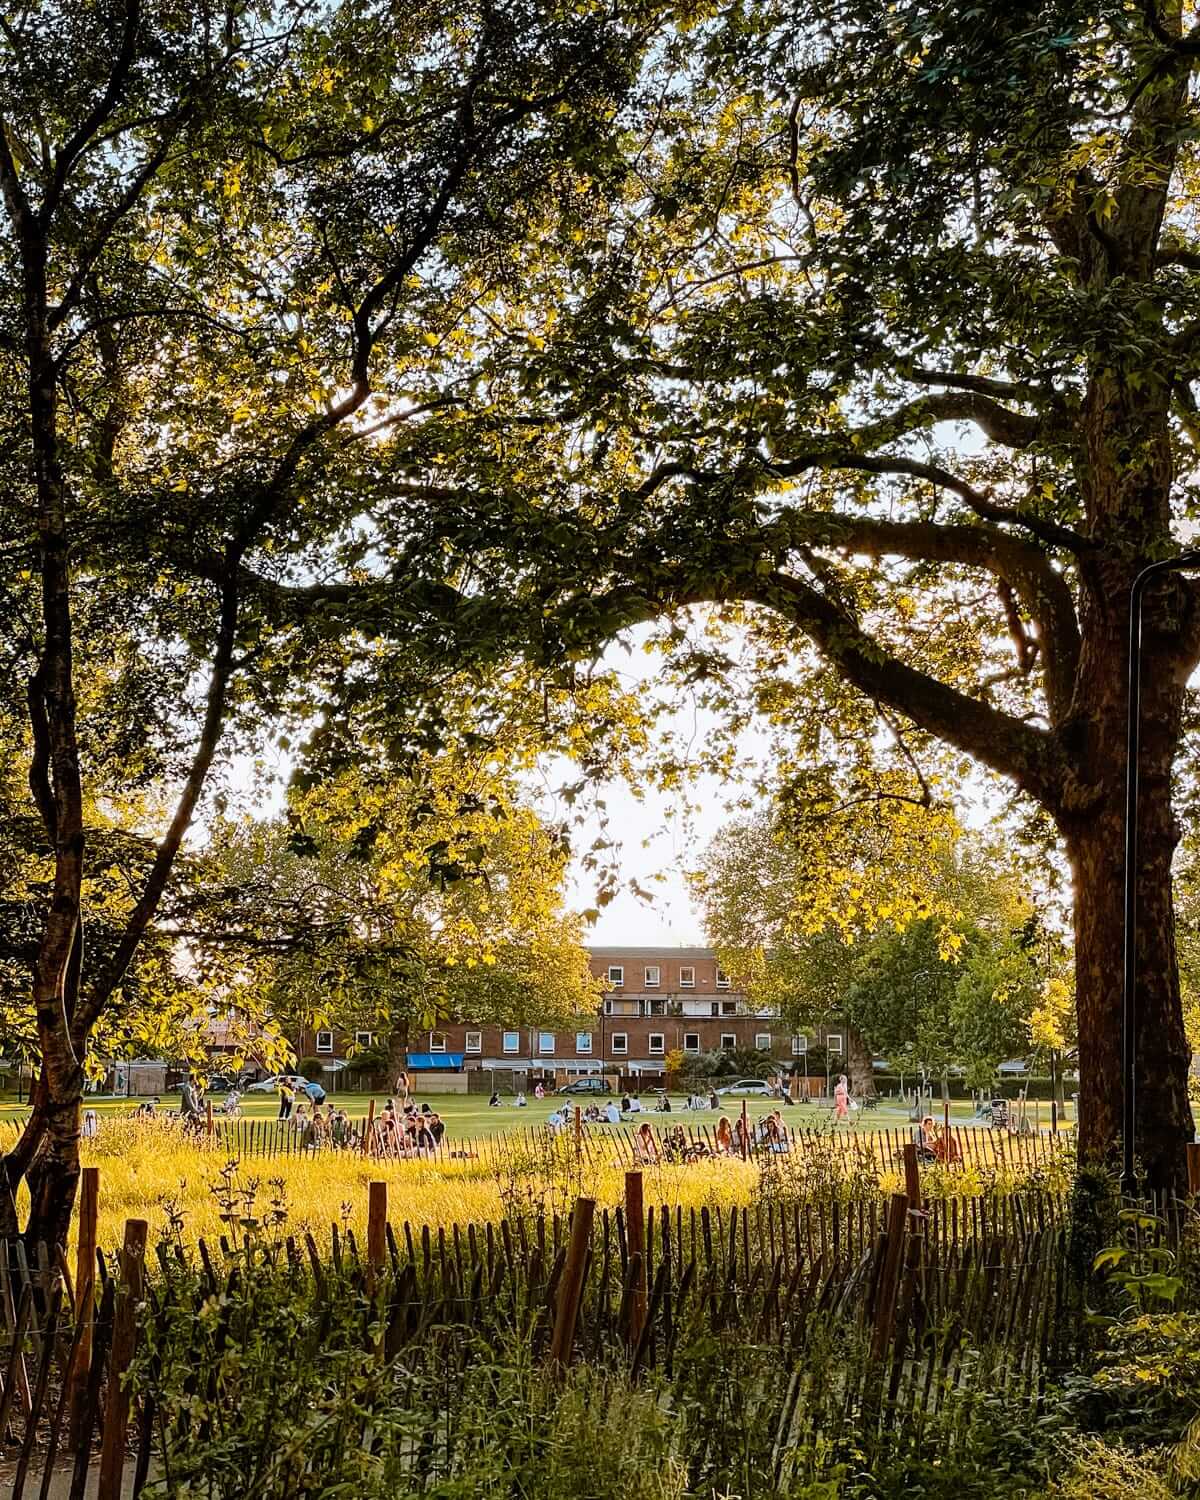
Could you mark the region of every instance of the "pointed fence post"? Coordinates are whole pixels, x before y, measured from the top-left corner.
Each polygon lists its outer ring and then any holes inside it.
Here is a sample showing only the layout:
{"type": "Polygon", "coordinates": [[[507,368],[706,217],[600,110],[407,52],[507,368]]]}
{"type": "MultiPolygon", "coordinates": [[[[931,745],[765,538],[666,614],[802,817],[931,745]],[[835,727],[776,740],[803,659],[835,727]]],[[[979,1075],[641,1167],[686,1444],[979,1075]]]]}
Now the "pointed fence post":
{"type": "Polygon", "coordinates": [[[904,1193],[892,1194],[889,1206],[884,1254],[877,1291],[870,1353],[872,1362],[882,1361],[892,1335],[899,1284],[903,1265],[903,1253],[910,1198],[904,1193]]]}
{"type": "Polygon", "coordinates": [[[368,1155],[370,1151],[374,1122],[375,1102],[373,1096],[369,1102],[369,1106],[363,1133],[361,1151],[364,1156],[368,1155]]]}
{"type": "Polygon", "coordinates": [[[69,1442],[72,1449],[79,1445],[85,1411],[88,1376],[92,1353],[94,1317],[94,1299],[93,1292],[96,1267],[99,1181],[99,1168],[86,1166],[82,1172],[78,1215],[75,1287],[75,1320],[82,1325],[69,1375],[70,1397],[70,1419],[69,1442]]]}
{"type": "Polygon", "coordinates": [[[580,1197],[576,1200],[571,1221],[571,1233],[559,1289],[558,1304],[550,1351],[550,1362],[553,1370],[561,1374],[571,1363],[576,1325],[583,1293],[585,1272],[590,1246],[595,1207],[594,1199],[580,1197]]]}
{"type": "Polygon", "coordinates": [[[910,1142],[903,1145],[902,1150],[905,1180],[905,1192],[913,1209],[920,1209],[922,1201],[921,1196],[919,1164],[916,1143],[910,1142]]]}
{"type": "Polygon", "coordinates": [[[127,1220],[120,1262],[121,1284],[114,1306],[112,1344],[102,1440],[97,1500],[120,1500],[131,1400],[124,1381],[134,1353],[136,1337],[136,1308],[142,1297],[144,1264],[148,1225],[145,1220],[127,1220]]]}
{"type": "Polygon", "coordinates": [[[645,1219],[642,1171],[634,1170],[625,1173],[625,1228],[627,1249],[631,1262],[637,1257],[632,1301],[630,1309],[629,1348],[636,1351],[646,1318],[647,1288],[645,1245],[645,1219]]]}
{"type": "Polygon", "coordinates": [[[386,1230],[388,1211],[388,1190],[386,1181],[371,1181],[369,1185],[367,1248],[367,1291],[373,1295],[379,1275],[385,1265],[386,1245],[386,1230]]]}

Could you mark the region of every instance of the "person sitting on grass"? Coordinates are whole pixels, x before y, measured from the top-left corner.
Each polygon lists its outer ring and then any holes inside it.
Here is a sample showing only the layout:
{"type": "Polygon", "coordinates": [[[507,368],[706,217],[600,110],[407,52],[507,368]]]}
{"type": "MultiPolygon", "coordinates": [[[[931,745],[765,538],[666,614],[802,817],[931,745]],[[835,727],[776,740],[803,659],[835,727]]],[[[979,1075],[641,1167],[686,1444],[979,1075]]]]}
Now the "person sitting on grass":
{"type": "Polygon", "coordinates": [[[604,1122],[613,1125],[618,1125],[621,1121],[621,1111],[618,1107],[615,1100],[610,1099],[605,1106],[604,1115],[604,1122]]]}
{"type": "Polygon", "coordinates": [[[938,1160],[938,1152],[940,1131],[931,1115],[924,1115],[914,1133],[918,1159],[928,1164],[938,1160]]]}
{"type": "Polygon", "coordinates": [[[649,1121],[644,1121],[635,1132],[633,1145],[635,1161],[645,1164],[657,1164],[660,1159],[659,1149],[654,1135],[653,1127],[649,1121]]]}
{"type": "Polygon", "coordinates": [[[494,1108],[501,1107],[502,1103],[501,1097],[498,1091],[493,1090],[489,1102],[489,1108],[494,1108]]]}
{"type": "Polygon", "coordinates": [[[427,1120],[427,1127],[433,1139],[435,1148],[440,1147],[445,1137],[445,1123],[438,1112],[431,1112],[427,1120]]]}
{"type": "Polygon", "coordinates": [[[527,1101],[523,1092],[517,1092],[514,1103],[516,1108],[523,1108],[527,1107],[527,1101]]]}
{"type": "Polygon", "coordinates": [[[352,1135],[352,1131],[349,1118],[344,1108],[338,1108],[334,1112],[330,1125],[330,1138],[334,1146],[341,1148],[349,1145],[352,1135]]]}

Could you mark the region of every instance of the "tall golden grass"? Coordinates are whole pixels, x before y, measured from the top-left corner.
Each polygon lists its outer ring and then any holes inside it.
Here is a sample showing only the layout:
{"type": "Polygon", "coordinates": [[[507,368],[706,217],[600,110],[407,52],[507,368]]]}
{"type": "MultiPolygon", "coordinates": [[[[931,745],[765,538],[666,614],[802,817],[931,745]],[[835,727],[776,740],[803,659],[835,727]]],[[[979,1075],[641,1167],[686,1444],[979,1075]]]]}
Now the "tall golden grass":
{"type": "MultiPolygon", "coordinates": [[[[214,1240],[231,1228],[223,1217],[232,1187],[247,1218],[269,1214],[272,1200],[283,1202],[289,1232],[326,1239],[333,1224],[364,1232],[370,1181],[386,1181],[391,1222],[435,1227],[495,1220],[513,1208],[565,1213],[580,1193],[594,1198],[599,1206],[613,1208],[623,1199],[625,1163],[617,1160],[576,1164],[569,1141],[547,1142],[544,1150],[514,1154],[505,1171],[477,1161],[373,1161],[353,1152],[248,1160],[229,1173],[226,1154],[185,1138],[171,1125],[131,1120],[107,1122],[101,1136],[84,1143],[84,1164],[100,1169],[99,1243],[103,1249],[119,1246],[127,1218],[147,1219],[151,1238],[178,1230],[185,1241],[214,1240]]],[[[757,1166],[739,1161],[724,1160],[683,1166],[664,1165],[645,1168],[644,1195],[647,1206],[691,1207],[739,1205],[751,1201],[760,1177],[757,1166]]]]}

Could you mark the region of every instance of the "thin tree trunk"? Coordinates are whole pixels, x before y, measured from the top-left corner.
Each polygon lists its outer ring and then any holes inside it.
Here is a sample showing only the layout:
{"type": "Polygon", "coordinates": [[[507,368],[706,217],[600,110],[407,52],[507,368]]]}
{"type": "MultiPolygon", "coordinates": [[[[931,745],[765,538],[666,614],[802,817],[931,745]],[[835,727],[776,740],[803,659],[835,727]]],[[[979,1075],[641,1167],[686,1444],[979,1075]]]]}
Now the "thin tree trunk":
{"type": "Polygon", "coordinates": [[[407,1072],[407,1065],[410,1027],[408,1020],[396,1022],[389,1034],[388,1043],[388,1086],[393,1087],[401,1073],[407,1072]]]}

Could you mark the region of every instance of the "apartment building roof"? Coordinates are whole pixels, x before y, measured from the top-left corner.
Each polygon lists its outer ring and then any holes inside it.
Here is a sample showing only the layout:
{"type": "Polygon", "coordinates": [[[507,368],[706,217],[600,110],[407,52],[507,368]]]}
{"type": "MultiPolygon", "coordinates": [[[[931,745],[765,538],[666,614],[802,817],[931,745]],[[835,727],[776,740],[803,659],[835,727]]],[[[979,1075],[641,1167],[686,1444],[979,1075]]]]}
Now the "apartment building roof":
{"type": "Polygon", "coordinates": [[[702,960],[715,959],[716,953],[714,948],[691,946],[622,946],[588,945],[587,952],[594,957],[613,958],[693,958],[702,960]]]}

